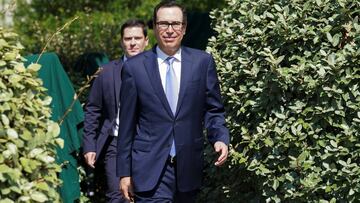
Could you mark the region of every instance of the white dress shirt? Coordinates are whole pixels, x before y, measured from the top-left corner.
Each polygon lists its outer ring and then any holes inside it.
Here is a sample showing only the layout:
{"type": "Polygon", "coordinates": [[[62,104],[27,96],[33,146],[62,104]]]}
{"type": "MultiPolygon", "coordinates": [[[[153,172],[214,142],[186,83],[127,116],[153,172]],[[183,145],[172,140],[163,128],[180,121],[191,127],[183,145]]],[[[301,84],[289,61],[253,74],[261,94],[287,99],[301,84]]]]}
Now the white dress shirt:
{"type": "MultiPolygon", "coordinates": [[[[118,109],[117,114],[116,121],[115,125],[113,129],[113,136],[118,136],[119,122],[120,105],[120,101],[118,104],[118,109]]],[[[124,55],[123,57],[123,61],[124,63],[127,59],[126,55],[124,55]]]]}
{"type": "MultiPolygon", "coordinates": [[[[157,46],[156,48],[158,65],[160,74],[161,82],[165,93],[166,81],[167,66],[167,62],[164,61],[170,56],[166,54],[157,46]]],[[[176,58],[175,59],[173,62],[173,66],[177,81],[178,85],[178,87],[180,87],[181,71],[181,47],[172,57],[176,58]]],[[[177,89],[180,90],[180,89],[181,88],[177,89]]],[[[179,93],[178,91],[177,95],[179,93]]]]}

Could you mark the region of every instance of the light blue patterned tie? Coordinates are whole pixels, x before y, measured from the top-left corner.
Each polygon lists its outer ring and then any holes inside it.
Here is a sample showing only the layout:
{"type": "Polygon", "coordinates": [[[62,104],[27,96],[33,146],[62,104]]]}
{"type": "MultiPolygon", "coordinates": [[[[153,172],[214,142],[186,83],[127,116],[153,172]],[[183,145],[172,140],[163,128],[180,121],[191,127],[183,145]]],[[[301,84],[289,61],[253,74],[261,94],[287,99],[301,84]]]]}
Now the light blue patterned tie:
{"type": "MultiPolygon", "coordinates": [[[[165,87],[165,91],[167,99],[173,114],[175,116],[177,105],[178,97],[179,87],[173,66],[174,57],[169,57],[165,60],[167,64],[166,80],[165,87]]],[[[174,157],[176,154],[174,139],[173,140],[170,152],[170,156],[174,157]]]]}

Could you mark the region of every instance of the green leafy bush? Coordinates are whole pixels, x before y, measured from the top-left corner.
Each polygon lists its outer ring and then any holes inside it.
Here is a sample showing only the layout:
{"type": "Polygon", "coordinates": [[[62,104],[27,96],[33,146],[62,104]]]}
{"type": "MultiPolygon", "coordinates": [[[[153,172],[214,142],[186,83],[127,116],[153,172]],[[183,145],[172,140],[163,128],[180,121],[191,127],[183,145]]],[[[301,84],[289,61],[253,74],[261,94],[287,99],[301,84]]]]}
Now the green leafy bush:
{"type": "Polygon", "coordinates": [[[0,111],[1,115],[0,126],[0,203],[23,202],[59,202],[59,196],[56,189],[60,182],[56,174],[60,171],[60,166],[55,163],[55,147],[62,143],[61,139],[57,138],[60,130],[58,124],[50,121],[51,113],[49,106],[51,98],[46,95],[41,80],[37,78],[37,71],[41,66],[37,64],[32,64],[26,69],[23,63],[23,59],[19,54],[22,47],[17,40],[19,36],[0,27],[0,111]]]}
{"type": "Polygon", "coordinates": [[[222,202],[249,202],[254,201],[281,202],[357,202],[360,198],[360,88],[360,27],[358,19],[360,12],[360,2],[356,0],[301,0],[291,1],[269,0],[227,0],[228,5],[225,9],[213,11],[214,26],[217,36],[211,39],[208,49],[214,56],[217,62],[228,115],[228,122],[232,136],[232,156],[228,169],[219,175],[225,182],[224,187],[217,189],[226,194],[222,202]],[[250,190],[245,193],[239,192],[244,186],[250,190]]]}

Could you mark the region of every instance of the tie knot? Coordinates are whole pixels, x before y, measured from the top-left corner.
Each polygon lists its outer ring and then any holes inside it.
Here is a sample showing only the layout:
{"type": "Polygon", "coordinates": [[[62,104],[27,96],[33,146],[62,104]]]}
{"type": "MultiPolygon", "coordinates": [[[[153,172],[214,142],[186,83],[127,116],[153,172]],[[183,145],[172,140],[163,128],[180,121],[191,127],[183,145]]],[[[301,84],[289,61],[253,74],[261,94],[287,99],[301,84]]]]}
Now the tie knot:
{"type": "Polygon", "coordinates": [[[175,58],[171,56],[165,59],[165,60],[168,65],[171,65],[175,59],[175,58]]]}

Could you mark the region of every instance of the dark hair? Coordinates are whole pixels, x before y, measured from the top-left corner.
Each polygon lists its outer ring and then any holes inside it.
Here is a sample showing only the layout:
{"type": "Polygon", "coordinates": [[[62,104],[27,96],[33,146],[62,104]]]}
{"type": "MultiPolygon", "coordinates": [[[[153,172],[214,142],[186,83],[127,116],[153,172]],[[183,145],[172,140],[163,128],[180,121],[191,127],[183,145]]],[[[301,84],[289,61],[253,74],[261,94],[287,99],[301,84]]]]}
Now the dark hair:
{"type": "Polygon", "coordinates": [[[187,24],[187,13],[185,7],[184,7],[180,4],[173,0],[163,0],[165,1],[161,1],[154,9],[153,14],[153,24],[155,25],[157,21],[156,22],[157,14],[157,13],[160,8],[164,8],[177,7],[182,11],[183,17],[183,23],[186,24],[187,24]]]}
{"type": "Polygon", "coordinates": [[[127,20],[123,25],[122,23],[121,30],[121,38],[123,37],[125,28],[132,27],[141,27],[143,29],[143,33],[146,38],[147,36],[147,28],[145,22],[141,20],[137,19],[131,19],[127,20]]]}

